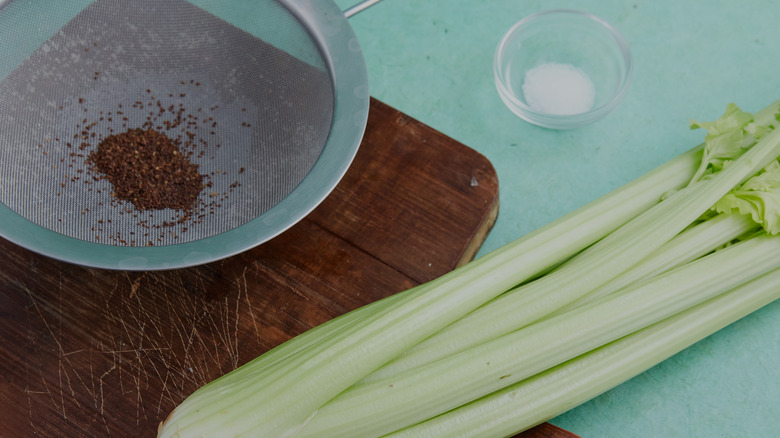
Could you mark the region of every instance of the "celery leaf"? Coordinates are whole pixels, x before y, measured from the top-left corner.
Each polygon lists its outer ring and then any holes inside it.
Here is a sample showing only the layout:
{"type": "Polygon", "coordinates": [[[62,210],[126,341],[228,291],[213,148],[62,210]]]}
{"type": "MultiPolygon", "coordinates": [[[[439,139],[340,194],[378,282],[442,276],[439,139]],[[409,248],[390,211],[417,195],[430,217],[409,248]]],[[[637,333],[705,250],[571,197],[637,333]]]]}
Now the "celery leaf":
{"type": "Polygon", "coordinates": [[[740,156],[771,128],[767,126],[761,126],[754,123],[754,119],[752,114],[741,110],[736,104],[730,103],[725,112],[720,118],[712,122],[690,121],[690,129],[704,129],[708,131],[706,135],[702,161],[692,180],[694,182],[727,166],[729,162],[740,156]]]}
{"type": "Polygon", "coordinates": [[[780,234],[780,162],[775,160],[763,170],[746,181],[739,187],[727,194],[713,206],[713,210],[719,213],[729,213],[735,211],[743,215],[749,215],[757,223],[761,225],[770,234],[780,234]]]}

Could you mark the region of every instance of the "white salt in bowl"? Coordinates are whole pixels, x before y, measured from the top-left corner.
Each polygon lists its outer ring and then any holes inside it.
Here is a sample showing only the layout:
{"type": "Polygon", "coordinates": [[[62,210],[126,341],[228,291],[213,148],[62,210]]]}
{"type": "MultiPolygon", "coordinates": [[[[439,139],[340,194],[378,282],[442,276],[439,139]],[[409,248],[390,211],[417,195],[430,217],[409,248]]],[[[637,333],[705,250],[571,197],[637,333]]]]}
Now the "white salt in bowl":
{"type": "Polygon", "coordinates": [[[538,126],[554,129],[569,129],[587,125],[603,118],[622,102],[630,81],[632,70],[631,56],[625,40],[613,26],[592,14],[571,10],[552,10],[528,16],[514,25],[504,36],[497,48],[494,59],[494,76],[499,95],[510,110],[523,119],[538,126]]]}

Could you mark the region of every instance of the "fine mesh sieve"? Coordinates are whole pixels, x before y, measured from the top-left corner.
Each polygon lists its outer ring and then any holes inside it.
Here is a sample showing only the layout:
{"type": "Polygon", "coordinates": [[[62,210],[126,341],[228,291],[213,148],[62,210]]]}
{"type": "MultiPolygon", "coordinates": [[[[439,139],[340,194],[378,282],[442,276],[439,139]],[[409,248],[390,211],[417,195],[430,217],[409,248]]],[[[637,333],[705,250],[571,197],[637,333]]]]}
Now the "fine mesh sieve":
{"type": "Polygon", "coordinates": [[[204,263],[238,253],[272,238],[306,215],[331,191],[351,163],[365,128],[369,99],[364,60],[345,15],[331,1],[216,0],[77,0],[69,1],[0,1],[0,235],[21,245],[56,258],[90,266],[126,269],[167,269],[204,263]],[[102,140],[134,128],[153,129],[177,141],[182,152],[197,166],[205,185],[192,209],[140,209],[116,197],[116,189],[88,160],[102,140]]]}

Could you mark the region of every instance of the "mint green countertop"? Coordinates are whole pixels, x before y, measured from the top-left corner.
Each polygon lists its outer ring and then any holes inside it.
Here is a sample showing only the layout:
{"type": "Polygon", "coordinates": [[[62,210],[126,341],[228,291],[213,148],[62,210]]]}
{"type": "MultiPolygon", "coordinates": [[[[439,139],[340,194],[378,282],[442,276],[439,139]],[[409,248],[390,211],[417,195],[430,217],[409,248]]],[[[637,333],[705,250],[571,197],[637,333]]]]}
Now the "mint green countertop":
{"type": "MultiPolygon", "coordinates": [[[[688,130],[688,119],[715,120],[731,101],[748,111],[757,111],[780,97],[780,3],[766,0],[728,1],[659,1],[637,0],[574,1],[496,0],[481,2],[461,0],[385,0],[350,19],[360,41],[368,65],[371,95],[484,154],[495,165],[500,183],[500,217],[482,249],[483,254],[544,225],[635,178],[703,141],[703,132],[688,130]],[[493,82],[492,64],[495,48],[504,33],[517,21],[535,12],[568,7],[594,13],[614,25],[625,36],[633,55],[634,72],[627,98],[611,115],[593,125],[569,131],[553,131],[529,125],[510,112],[500,100],[493,82]]],[[[780,437],[780,302],[775,302],[616,388],[550,421],[584,437],[780,437]]],[[[345,9],[357,0],[338,0],[339,6],[345,9]]]]}

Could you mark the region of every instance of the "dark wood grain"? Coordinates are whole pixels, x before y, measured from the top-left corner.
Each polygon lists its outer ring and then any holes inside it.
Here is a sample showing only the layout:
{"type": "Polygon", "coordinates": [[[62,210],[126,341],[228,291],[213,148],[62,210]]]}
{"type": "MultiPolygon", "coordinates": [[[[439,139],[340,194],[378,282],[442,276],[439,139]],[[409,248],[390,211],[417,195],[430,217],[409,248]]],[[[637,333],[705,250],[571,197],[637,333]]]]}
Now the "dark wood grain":
{"type": "MultiPolygon", "coordinates": [[[[246,253],[203,266],[162,272],[124,272],[87,268],[49,259],[0,239],[0,437],[154,437],[158,423],[193,390],[296,335],[345,312],[436,277],[471,259],[495,220],[498,209],[498,181],[490,162],[474,151],[374,99],[364,142],[347,175],[325,202],[308,217],[278,237],[246,253]]],[[[547,424],[522,434],[524,438],[574,436],[547,424]]]]}

